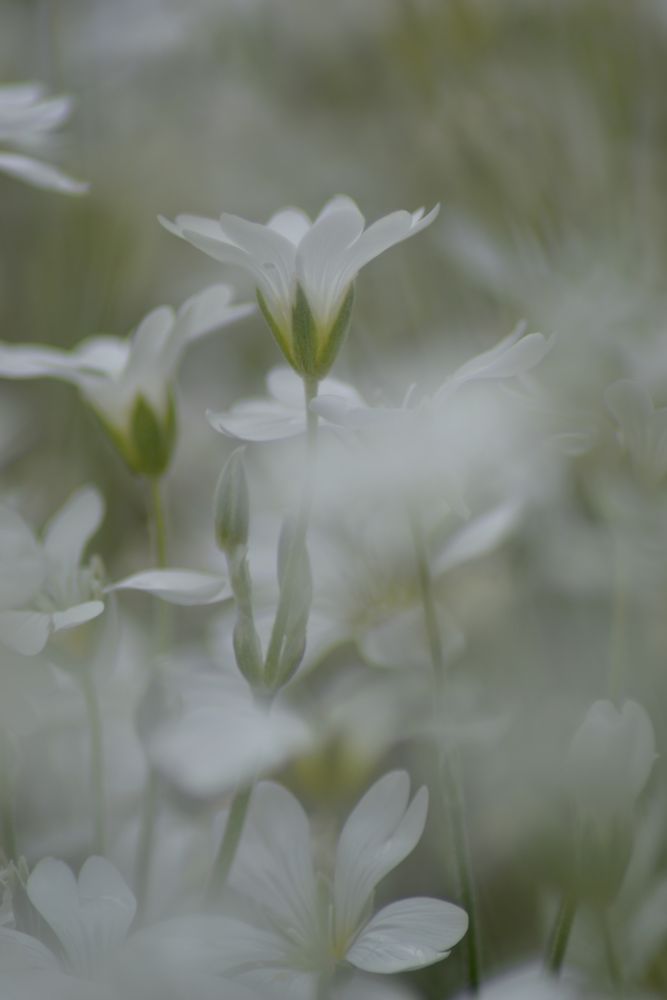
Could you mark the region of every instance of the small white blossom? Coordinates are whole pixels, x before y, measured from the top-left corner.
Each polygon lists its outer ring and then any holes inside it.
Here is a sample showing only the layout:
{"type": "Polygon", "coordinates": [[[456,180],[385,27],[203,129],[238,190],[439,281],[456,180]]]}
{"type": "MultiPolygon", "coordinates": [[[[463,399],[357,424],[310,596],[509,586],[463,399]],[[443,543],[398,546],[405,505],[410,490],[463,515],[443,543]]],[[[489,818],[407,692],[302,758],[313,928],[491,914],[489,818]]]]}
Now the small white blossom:
{"type": "Polygon", "coordinates": [[[199,337],[249,314],[254,309],[251,304],[232,304],[232,289],[225,285],[215,285],[193,296],[176,311],[166,305],[155,309],[144,318],[130,339],[104,336],[90,338],[70,352],[38,345],[18,345],[0,344],[0,376],[15,379],[51,377],[74,384],[100,418],[132,470],[152,475],[161,474],[169,461],[175,434],[175,416],[171,391],[177,367],[188,344],[199,337]]]}
{"type": "Polygon", "coordinates": [[[224,212],[218,220],[191,215],[179,215],[173,223],[161,217],[165,228],[221,262],[238,266],[247,271],[255,282],[259,303],[278,344],[291,365],[301,374],[318,380],[328,372],[347,331],[352,304],[354,280],[361,268],[389,248],[424,229],[436,218],[438,206],[424,216],[423,209],[414,212],[398,211],[384,217],[365,229],[365,219],[352,199],[338,195],[326,204],[314,222],[299,208],[286,208],[272,216],[265,226],[224,212]]]}
{"type": "Polygon", "coordinates": [[[405,771],[387,773],[365,795],[348,818],[339,837],[332,882],[315,868],[308,818],[295,798],[285,788],[271,783],[258,784],[253,794],[246,832],[232,870],[231,883],[245,903],[244,913],[230,919],[224,948],[229,971],[255,967],[255,980],[289,987],[291,996],[311,996],[313,980],[320,974],[332,974],[338,966],[352,966],[365,972],[386,974],[424,967],[445,958],[466,933],[468,920],[465,912],[453,904],[433,898],[412,898],[391,903],[373,915],[372,901],[375,887],[416,847],[425,825],[429,793],[422,787],[410,803],[410,779],[405,771]]]}
{"type": "MultiPolygon", "coordinates": [[[[0,143],[26,149],[40,148],[53,131],[66,121],[71,112],[71,99],[67,97],[46,97],[42,85],[30,82],[26,83],[0,86],[0,143]]],[[[88,184],[72,179],[54,167],[21,153],[0,150],[0,171],[24,181],[33,186],[72,195],[84,194],[88,189],[88,184]]]]}
{"type": "Polygon", "coordinates": [[[86,545],[101,523],[104,508],[102,498],[94,488],[86,487],[74,493],[47,524],[42,541],[38,540],[30,528],[16,511],[6,507],[0,508],[0,642],[25,655],[34,655],[42,651],[52,633],[76,626],[97,617],[104,610],[100,572],[94,561],[87,566],[81,566],[81,559],[86,545]]]}
{"type": "MultiPolygon", "coordinates": [[[[303,384],[292,368],[281,366],[270,370],[266,380],[269,398],[247,399],[235,404],[228,411],[218,412],[207,411],[207,418],[214,429],[231,437],[252,442],[265,442],[293,437],[306,432],[306,419],[303,384]]],[[[332,377],[325,377],[320,384],[320,390],[329,399],[334,399],[347,406],[363,406],[363,400],[357,391],[350,385],[332,377]]]]}

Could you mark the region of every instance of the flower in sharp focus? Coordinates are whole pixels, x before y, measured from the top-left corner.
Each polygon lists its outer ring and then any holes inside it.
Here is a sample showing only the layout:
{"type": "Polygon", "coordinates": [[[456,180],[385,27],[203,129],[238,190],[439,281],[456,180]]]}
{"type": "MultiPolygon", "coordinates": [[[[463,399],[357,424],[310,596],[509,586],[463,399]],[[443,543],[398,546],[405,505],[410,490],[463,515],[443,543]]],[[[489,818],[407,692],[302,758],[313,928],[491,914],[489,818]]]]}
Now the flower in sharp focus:
{"type": "Polygon", "coordinates": [[[313,223],[301,209],[286,208],[272,216],[265,226],[225,213],[218,220],[191,215],[179,215],[174,222],[160,218],[167,229],[221,262],[238,266],[247,271],[255,282],[259,304],[281,350],[291,365],[305,378],[319,380],[327,373],[334,361],[348,328],[352,306],[354,281],[361,268],[389,248],[424,229],[436,218],[439,205],[424,216],[423,208],[415,212],[397,211],[380,219],[364,230],[365,219],[354,202],[346,196],[337,196],[326,204],[313,223]]]}
{"type": "MultiPolygon", "coordinates": [[[[45,97],[43,87],[37,83],[26,83],[0,86],[0,143],[26,149],[33,149],[43,145],[53,131],[66,121],[71,111],[71,99],[63,96],[45,97]]],[[[24,181],[31,185],[72,195],[84,194],[88,189],[88,184],[72,179],[54,167],[20,153],[0,150],[0,171],[24,181]]]]}
{"type": "Polygon", "coordinates": [[[15,379],[50,377],[73,383],[97,414],[130,468],[135,472],[150,476],[160,476],[168,466],[175,439],[176,425],[172,386],[178,364],[189,342],[249,314],[255,308],[250,304],[232,304],[232,289],[225,285],[215,285],[187,299],[177,312],[163,305],[149,313],[139,325],[131,339],[99,336],[84,341],[71,352],[36,345],[20,346],[0,344],[0,376],[15,379]]]}
{"type": "Polygon", "coordinates": [[[385,774],[364,796],[348,818],[339,837],[332,880],[316,870],[307,815],[291,793],[274,783],[260,783],[253,793],[245,835],[232,870],[230,883],[238,894],[243,909],[230,920],[224,946],[229,972],[254,969],[253,977],[265,985],[289,985],[292,996],[311,996],[314,978],[333,974],[338,967],[352,967],[368,973],[395,973],[426,966],[444,959],[467,931],[467,913],[451,903],[431,898],[412,898],[390,903],[373,915],[373,895],[378,883],[415,849],[425,825],[428,802],[427,788],[421,788],[410,803],[410,778],[404,771],[385,774]]]}
{"type": "Polygon", "coordinates": [[[87,487],[76,491],[46,525],[42,542],[38,540],[20,515],[9,507],[0,507],[0,642],[24,655],[35,655],[43,650],[52,633],[82,624],[98,616],[104,609],[100,571],[94,560],[85,567],[80,563],[87,542],[97,531],[103,516],[103,500],[95,489],[87,487]]]}

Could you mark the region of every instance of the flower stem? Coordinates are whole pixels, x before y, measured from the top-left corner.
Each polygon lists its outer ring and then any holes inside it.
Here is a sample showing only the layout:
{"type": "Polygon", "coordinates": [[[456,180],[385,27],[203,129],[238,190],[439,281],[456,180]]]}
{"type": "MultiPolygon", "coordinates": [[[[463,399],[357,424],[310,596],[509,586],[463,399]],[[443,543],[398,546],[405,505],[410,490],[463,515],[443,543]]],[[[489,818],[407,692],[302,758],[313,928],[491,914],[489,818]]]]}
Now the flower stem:
{"type": "Polygon", "coordinates": [[[617,955],[607,914],[605,911],[601,911],[599,915],[600,927],[603,943],[606,961],[610,979],[616,993],[621,995],[622,991],[622,976],[620,964],[617,955]]]}
{"type": "Polygon", "coordinates": [[[331,994],[331,983],[332,977],[330,971],[324,971],[319,974],[317,981],[315,1000],[330,1000],[331,994]]]}
{"type": "MultiPolygon", "coordinates": [[[[158,812],[159,779],[149,761],[147,782],[142,804],[142,811],[137,851],[134,867],[134,882],[137,901],[137,921],[141,920],[146,908],[150,886],[151,862],[155,837],[158,812]]],[[[156,567],[166,568],[168,556],[167,527],[160,478],[154,477],[150,479],[151,511],[156,567]]],[[[163,650],[168,645],[169,633],[169,608],[157,598],[157,612],[156,625],[158,649],[163,650]]]]}
{"type": "Polygon", "coordinates": [[[304,388],[307,431],[306,452],[306,469],[294,534],[291,543],[287,559],[284,581],[280,589],[280,595],[265,660],[264,671],[266,682],[270,686],[276,683],[279,666],[287,629],[295,577],[299,564],[301,551],[305,542],[311,513],[313,494],[313,471],[317,447],[318,415],[310,409],[310,404],[317,396],[318,384],[316,380],[304,378],[304,388]]]}
{"type": "Polygon", "coordinates": [[[103,738],[102,726],[98,700],[94,677],[90,670],[84,669],[80,673],[82,690],[85,701],[88,719],[90,740],[91,778],[91,787],[94,805],[94,853],[104,856],[106,845],[106,808],[105,773],[103,738]]]}
{"type": "MultiPolygon", "coordinates": [[[[475,994],[479,991],[481,980],[479,932],[475,888],[472,864],[468,843],[465,802],[458,754],[450,749],[449,755],[442,749],[438,755],[440,782],[451,826],[457,869],[461,902],[468,915],[469,925],[465,941],[467,952],[467,976],[469,989],[475,994]]],[[[410,512],[410,522],[417,567],[417,573],[436,690],[436,705],[440,704],[446,676],[446,669],[442,639],[439,626],[431,571],[420,516],[413,508],[410,512]]]]}
{"type": "Polygon", "coordinates": [[[220,896],[225,885],[234,860],[244,827],[252,793],[252,785],[236,792],[230,808],[223,836],[213,867],[207,890],[207,899],[209,903],[215,903],[220,896]]]}
{"type": "Polygon", "coordinates": [[[10,768],[7,763],[5,745],[2,749],[4,759],[0,761],[0,830],[2,853],[5,865],[11,861],[18,862],[18,857],[14,819],[13,798],[13,785],[10,774],[10,768]]]}
{"type": "Polygon", "coordinates": [[[156,564],[159,568],[163,568],[167,566],[167,540],[166,519],[159,478],[152,477],[150,483],[156,564]]]}
{"type": "Polygon", "coordinates": [[[547,968],[555,975],[559,974],[564,960],[578,905],[577,899],[573,891],[563,895],[552,931],[548,948],[546,963],[547,968]]]}

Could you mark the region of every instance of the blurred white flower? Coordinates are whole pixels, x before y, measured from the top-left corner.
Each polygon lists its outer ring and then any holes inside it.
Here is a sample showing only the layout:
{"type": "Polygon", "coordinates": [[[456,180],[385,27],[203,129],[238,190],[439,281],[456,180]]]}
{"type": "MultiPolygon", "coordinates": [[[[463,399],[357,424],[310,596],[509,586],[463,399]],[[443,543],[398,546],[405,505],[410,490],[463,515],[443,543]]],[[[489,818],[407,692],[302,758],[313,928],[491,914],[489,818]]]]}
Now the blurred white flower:
{"type": "MultiPolygon", "coordinates": [[[[218,412],[207,411],[207,418],[214,429],[231,437],[246,441],[263,442],[294,437],[306,431],[306,418],[303,387],[300,377],[290,368],[282,366],[271,369],[266,380],[269,399],[262,398],[242,400],[231,407],[228,411],[218,412]]],[[[353,406],[363,406],[363,399],[353,387],[332,377],[325,377],[320,384],[320,392],[326,394],[328,399],[340,400],[342,405],[353,406]]]]}
{"type": "Polygon", "coordinates": [[[619,426],[619,437],[622,445],[629,453],[638,470],[649,482],[656,483],[662,480],[667,472],[667,407],[656,408],[649,392],[636,381],[629,379],[622,379],[609,386],[605,392],[607,406],[619,426]]]}
{"type": "MultiPolygon", "coordinates": [[[[485,984],[477,995],[480,1000],[577,1000],[584,995],[571,982],[550,976],[543,968],[536,965],[523,967],[497,977],[485,984]]],[[[464,1000],[463,995],[458,1000],[464,1000]]]]}
{"type": "Polygon", "coordinates": [[[320,380],[331,367],[348,328],[353,298],[353,283],[361,268],[389,248],[424,229],[436,218],[439,205],[425,216],[422,209],[413,213],[398,211],[382,218],[364,230],[365,219],[350,197],[337,196],[326,204],[314,222],[300,209],[286,208],[272,216],[265,226],[225,213],[218,220],[191,215],[179,215],[174,222],[160,218],[165,228],[221,262],[236,265],[249,272],[256,285],[259,304],[279,346],[290,363],[301,375],[320,380]]]}
{"type": "Polygon", "coordinates": [[[244,679],[233,666],[227,670],[194,670],[192,658],[188,668],[176,665],[162,675],[167,699],[176,703],[177,708],[159,723],[147,737],[147,752],[155,768],[181,792],[196,799],[217,801],[235,788],[279,768],[295,755],[308,751],[314,745],[314,736],[305,722],[294,712],[278,704],[268,707],[257,703],[244,679]]]}
{"type": "Polygon", "coordinates": [[[467,931],[467,914],[455,905],[433,898],[415,898],[392,902],[372,916],[372,897],[377,884],[415,848],[424,830],[428,800],[427,790],[422,787],[410,803],[410,778],[405,771],[387,773],[365,795],[346,821],[338,842],[333,877],[330,883],[315,867],[308,818],[296,799],[285,788],[271,783],[258,784],[253,794],[245,834],[231,872],[230,884],[242,898],[244,908],[231,920],[225,942],[220,945],[228,953],[229,971],[255,968],[255,981],[289,987],[290,996],[311,996],[316,976],[333,974],[338,965],[349,965],[366,972],[387,974],[424,967],[445,958],[467,931]]]}
{"type": "Polygon", "coordinates": [[[591,706],[571,743],[568,760],[570,787],[581,813],[595,815],[603,826],[631,813],[648,780],[656,758],[655,736],[650,718],[643,707],[633,700],[625,701],[620,710],[611,701],[599,700],[591,706]]]}
{"type": "Polygon", "coordinates": [[[40,861],[29,876],[26,887],[28,899],[58,941],[63,957],[58,956],[37,939],[21,931],[6,927],[0,928],[0,973],[51,973],[55,986],[63,976],[92,981],[109,977],[134,918],[137,902],[113,864],[100,857],[91,857],[84,864],[77,879],[64,862],[50,858],[40,861]]]}
{"type": "Polygon", "coordinates": [[[51,377],[75,384],[97,414],[129,466],[135,471],[150,475],[162,475],[171,456],[176,430],[172,386],[178,364],[188,344],[198,338],[249,314],[255,308],[250,304],[232,304],[232,289],[224,284],[210,287],[188,299],[177,312],[165,306],[155,309],[144,318],[130,339],[104,336],[90,338],[70,352],[38,345],[18,345],[0,344],[0,376],[15,379],[51,377]]]}
{"type": "Polygon", "coordinates": [[[105,593],[117,591],[134,591],[146,593],[172,604],[186,607],[191,606],[204,606],[224,601],[232,597],[232,592],[228,579],[225,575],[189,569],[173,568],[166,568],[141,571],[106,586],[105,593]]]}
{"type": "MultiPolygon", "coordinates": [[[[42,146],[52,132],[65,122],[71,112],[72,103],[69,97],[45,97],[44,87],[37,83],[26,83],[0,86],[0,143],[18,147],[31,149],[42,146]]],[[[0,171],[40,188],[48,189],[71,195],[84,194],[88,189],[88,184],[71,178],[52,166],[19,153],[0,150],[0,171]]]]}
{"type": "Polygon", "coordinates": [[[9,507],[0,508],[0,642],[25,655],[34,655],[42,651],[52,633],[79,625],[98,616],[104,609],[99,566],[93,560],[87,567],[80,564],[87,543],[97,530],[102,520],[104,508],[101,496],[94,488],[84,487],[73,494],[48,523],[45,529],[43,541],[39,541],[20,515],[9,507]]]}

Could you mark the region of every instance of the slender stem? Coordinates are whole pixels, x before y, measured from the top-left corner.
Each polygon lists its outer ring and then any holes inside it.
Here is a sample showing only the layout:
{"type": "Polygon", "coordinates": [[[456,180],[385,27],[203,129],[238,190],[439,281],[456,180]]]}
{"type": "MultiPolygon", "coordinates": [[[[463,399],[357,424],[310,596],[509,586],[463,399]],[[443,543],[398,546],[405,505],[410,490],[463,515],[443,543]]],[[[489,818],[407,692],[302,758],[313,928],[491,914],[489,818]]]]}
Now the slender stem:
{"type": "Polygon", "coordinates": [[[18,857],[14,818],[13,785],[10,774],[10,769],[6,760],[6,743],[3,739],[2,744],[3,758],[0,762],[0,831],[2,852],[6,865],[11,861],[18,862],[18,857]]]}
{"type": "Polygon", "coordinates": [[[620,993],[622,986],[622,978],[621,967],[618,958],[607,914],[604,910],[599,913],[599,920],[605,955],[609,976],[616,993],[620,993]]]}
{"type": "Polygon", "coordinates": [[[141,922],[145,912],[150,885],[151,861],[157,818],[159,780],[155,770],[149,765],[149,771],[143,801],[143,806],[137,853],[135,858],[134,877],[135,892],[137,901],[137,922],[141,922]]]}
{"type": "Polygon", "coordinates": [[[166,519],[159,478],[155,477],[150,480],[152,510],[156,555],[156,565],[161,568],[167,567],[167,540],[166,519]]]}
{"type": "Polygon", "coordinates": [[[210,904],[216,902],[222,893],[232,866],[244,827],[252,792],[252,785],[236,792],[230,808],[223,836],[213,867],[207,890],[207,898],[210,904]]]}
{"type": "Polygon", "coordinates": [[[317,981],[315,1000],[330,1000],[331,994],[331,983],[332,977],[330,971],[324,971],[319,974],[317,981]]]}
{"type": "Polygon", "coordinates": [[[280,590],[278,604],[265,660],[264,671],[266,680],[269,685],[275,683],[287,628],[295,574],[297,570],[301,551],[306,538],[312,505],[313,493],[313,471],[317,447],[318,415],[310,409],[310,404],[317,396],[318,384],[316,380],[304,379],[304,388],[307,430],[306,453],[306,469],[296,525],[288,554],[284,580],[280,590]]]}
{"type": "Polygon", "coordinates": [[[622,556],[619,541],[612,535],[613,561],[613,573],[611,619],[609,649],[608,685],[609,697],[615,702],[622,694],[626,655],[627,609],[627,594],[626,581],[622,556]]]}
{"type": "Polygon", "coordinates": [[[546,959],[547,968],[557,976],[560,972],[565,956],[578,905],[578,901],[574,893],[570,892],[563,895],[552,931],[546,959]]]}
{"type": "Polygon", "coordinates": [[[102,723],[94,677],[90,670],[84,669],[80,673],[82,690],[85,701],[89,726],[91,769],[91,787],[94,805],[94,850],[96,854],[104,855],[106,846],[106,805],[105,770],[102,723]]]}
{"type": "MultiPolygon", "coordinates": [[[[439,753],[439,767],[440,781],[450,822],[458,875],[460,897],[469,919],[469,928],[465,939],[467,952],[467,975],[469,988],[474,994],[479,991],[481,980],[480,948],[475,886],[467,832],[465,801],[458,754],[450,749],[448,756],[443,749],[439,753]]],[[[446,674],[444,651],[438,620],[433,583],[425,540],[418,511],[412,509],[410,513],[410,520],[424,620],[434,675],[437,696],[435,702],[436,706],[440,705],[446,674]]]]}
{"type": "MultiPolygon", "coordinates": [[[[149,769],[143,802],[138,844],[134,868],[134,882],[137,901],[137,919],[140,921],[144,914],[147,903],[150,886],[151,864],[158,814],[159,780],[149,761],[149,769]]],[[[168,550],[166,520],[161,490],[161,481],[158,476],[150,479],[151,506],[156,565],[160,568],[166,567],[168,550]]],[[[157,599],[157,610],[156,627],[158,648],[162,650],[167,647],[169,635],[169,609],[161,600],[157,599]]]]}

